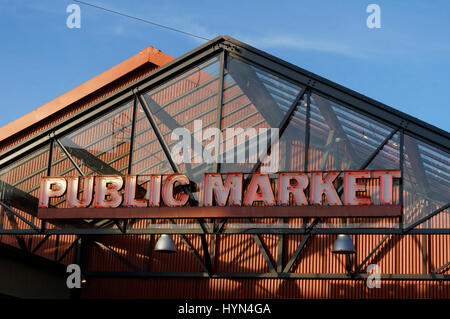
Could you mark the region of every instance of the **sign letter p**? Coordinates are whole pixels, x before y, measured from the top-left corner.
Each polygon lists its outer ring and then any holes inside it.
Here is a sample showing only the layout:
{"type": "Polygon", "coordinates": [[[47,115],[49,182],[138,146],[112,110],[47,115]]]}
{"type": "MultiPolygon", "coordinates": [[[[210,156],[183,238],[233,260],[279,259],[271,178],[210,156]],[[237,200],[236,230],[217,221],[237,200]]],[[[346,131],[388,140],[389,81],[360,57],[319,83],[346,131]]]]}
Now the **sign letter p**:
{"type": "Polygon", "coordinates": [[[39,207],[48,207],[50,197],[58,197],[64,194],[66,190],[67,184],[66,180],[62,177],[45,177],[41,179],[40,190],[39,207]]]}

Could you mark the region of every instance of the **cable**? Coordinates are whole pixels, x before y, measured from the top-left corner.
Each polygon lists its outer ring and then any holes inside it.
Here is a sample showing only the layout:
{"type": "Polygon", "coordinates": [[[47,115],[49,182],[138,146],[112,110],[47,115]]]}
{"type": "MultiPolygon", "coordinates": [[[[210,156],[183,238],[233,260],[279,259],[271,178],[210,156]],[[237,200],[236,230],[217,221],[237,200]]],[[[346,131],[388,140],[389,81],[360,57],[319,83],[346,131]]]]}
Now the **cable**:
{"type": "Polygon", "coordinates": [[[207,38],[200,36],[184,31],[171,27],[167,26],[147,20],[133,16],[116,11],[99,6],[82,1],[78,0],[73,0],[73,1],[89,6],[109,12],[126,17],[133,19],[150,24],[156,26],[163,28],[186,35],[204,40],[208,41],[212,40],[207,38]]]}

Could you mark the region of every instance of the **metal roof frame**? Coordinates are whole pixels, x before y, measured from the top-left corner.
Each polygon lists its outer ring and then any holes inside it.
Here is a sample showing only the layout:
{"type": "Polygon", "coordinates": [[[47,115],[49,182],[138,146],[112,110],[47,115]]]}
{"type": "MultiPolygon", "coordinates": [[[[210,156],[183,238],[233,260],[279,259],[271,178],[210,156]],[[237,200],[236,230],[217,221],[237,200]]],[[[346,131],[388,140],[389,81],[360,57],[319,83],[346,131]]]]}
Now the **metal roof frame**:
{"type": "MultiPolygon", "coordinates": [[[[311,113],[310,102],[311,93],[317,94],[386,125],[391,128],[390,132],[361,166],[366,167],[396,133],[400,132],[400,164],[404,161],[403,148],[403,134],[407,134],[434,146],[445,152],[450,153],[450,137],[449,133],[317,75],[268,54],[239,41],[227,36],[219,36],[194,50],[144,76],[74,114],[43,130],[0,154],[0,169],[43,146],[49,145],[50,155],[55,144],[62,148],[70,160],[73,150],[62,145],[58,139],[126,102],[133,102],[133,131],[136,118],[136,106],[139,101],[169,161],[168,148],[154,119],[151,108],[141,96],[169,79],[179,75],[192,67],[214,56],[220,56],[219,95],[217,108],[221,111],[223,95],[225,54],[258,67],[301,86],[302,90],[287,111],[280,124],[280,128],[285,129],[300,100],[306,96],[307,102],[307,114],[311,113]]],[[[376,252],[387,237],[381,241],[357,268],[354,274],[294,274],[289,271],[310,235],[323,234],[384,234],[388,235],[429,234],[450,234],[450,229],[424,229],[417,226],[448,208],[448,203],[404,229],[401,223],[399,228],[314,228],[317,218],[309,228],[258,228],[244,227],[223,229],[226,219],[221,221],[221,226],[216,227],[206,224],[204,220],[198,220],[198,227],[191,229],[182,229],[174,227],[160,228],[133,229],[133,220],[123,219],[123,226],[115,219],[116,228],[97,228],[92,227],[82,228],[40,229],[0,201],[2,214],[9,211],[11,219],[19,218],[28,225],[30,229],[0,229],[0,234],[17,235],[18,241],[20,235],[47,235],[34,249],[35,252],[51,235],[74,234],[81,236],[108,234],[132,235],[137,234],[172,234],[181,236],[182,240],[205,271],[198,273],[157,273],[141,272],[129,265],[135,271],[129,273],[85,272],[92,276],[125,277],[174,277],[251,278],[322,279],[366,279],[367,275],[359,273],[365,263],[376,252]],[[252,236],[271,271],[270,273],[214,273],[213,253],[205,239],[205,235],[215,236],[220,234],[248,234],[252,236]],[[282,260],[282,254],[272,262],[258,234],[278,234],[280,252],[284,248],[283,234],[305,234],[304,238],[285,266],[282,260]],[[203,252],[203,261],[183,235],[201,235],[203,252]]],[[[449,265],[445,264],[431,273],[421,275],[405,274],[386,274],[381,279],[416,280],[449,280],[449,275],[435,274],[449,265]]],[[[60,260],[76,245],[81,251],[81,243],[86,241],[77,237],[73,244],[61,255],[60,260]]],[[[131,168],[133,147],[131,142],[128,169],[131,168]]],[[[309,124],[305,137],[305,146],[309,141],[309,124]]],[[[220,125],[222,112],[218,112],[216,123],[220,125]]],[[[49,157],[48,174],[50,174],[52,161],[49,157]]],[[[106,163],[99,162],[103,169],[109,169],[106,163]]],[[[115,256],[127,264],[127,260],[116,254],[115,256]]],[[[111,250],[106,246],[100,243],[101,248],[111,250]]],[[[307,170],[307,155],[304,169],[307,170]]],[[[170,163],[176,172],[176,165],[170,163]]],[[[310,116],[306,115],[306,120],[310,121],[310,116]]],[[[257,163],[252,171],[257,170],[257,163]]]]}
{"type": "Polygon", "coordinates": [[[395,109],[342,86],[308,71],[266,53],[228,36],[219,36],[203,45],[146,75],[76,113],[45,129],[24,141],[4,151],[0,156],[0,169],[21,156],[28,154],[39,147],[50,141],[52,132],[56,138],[80,126],[87,121],[104,113],[111,108],[119,104],[133,99],[134,92],[144,92],[159,84],[168,78],[181,73],[189,67],[225,50],[233,57],[252,63],[276,73],[285,78],[311,88],[313,92],[344,105],[356,111],[373,118],[394,128],[401,128],[408,134],[433,145],[446,152],[450,152],[450,133],[440,129],[395,109]]]}
{"type": "MultiPolygon", "coordinates": [[[[308,102],[311,92],[318,94],[338,102],[359,113],[370,117],[385,124],[394,129],[391,133],[378,147],[369,159],[373,159],[395,132],[400,131],[402,136],[406,132],[438,147],[448,152],[450,141],[448,133],[341,86],[265,53],[232,38],[226,37],[218,37],[207,43],[111,94],[69,117],[63,119],[58,123],[36,134],[29,139],[10,148],[0,155],[0,169],[12,162],[36,150],[37,148],[51,144],[55,141],[60,145],[58,138],[80,127],[91,120],[101,116],[127,102],[134,101],[134,110],[136,106],[136,101],[140,99],[147,116],[151,118],[151,111],[139,96],[176,76],[214,56],[220,56],[221,74],[220,95],[223,94],[223,70],[225,54],[255,65],[281,77],[298,84],[303,88],[285,115],[281,124],[281,128],[285,127],[290,116],[296,109],[297,102],[308,92],[308,102]]],[[[165,144],[160,132],[156,129],[158,139],[169,161],[168,148],[165,144]]],[[[411,229],[447,208],[448,204],[437,211],[415,223],[411,229]]],[[[395,233],[396,229],[388,229],[388,233],[395,233]]],[[[222,107],[222,103],[218,103],[218,110],[222,107]]],[[[256,171],[258,165],[257,163],[252,171],[256,171]]],[[[364,166],[369,165],[367,160],[364,166]]],[[[155,123],[151,126],[155,129],[155,123]]],[[[68,158],[72,158],[69,153],[68,158]]],[[[308,138],[305,143],[309,142],[308,138]]]]}
{"type": "Polygon", "coordinates": [[[224,36],[224,45],[229,45],[228,49],[232,55],[252,62],[267,69],[270,69],[290,79],[303,85],[311,86],[315,92],[316,92],[364,114],[372,117],[393,127],[403,128],[408,133],[436,146],[441,149],[448,152],[450,149],[450,133],[438,128],[423,121],[384,104],[345,87],[299,67],[289,63],[230,37],[224,36]]]}

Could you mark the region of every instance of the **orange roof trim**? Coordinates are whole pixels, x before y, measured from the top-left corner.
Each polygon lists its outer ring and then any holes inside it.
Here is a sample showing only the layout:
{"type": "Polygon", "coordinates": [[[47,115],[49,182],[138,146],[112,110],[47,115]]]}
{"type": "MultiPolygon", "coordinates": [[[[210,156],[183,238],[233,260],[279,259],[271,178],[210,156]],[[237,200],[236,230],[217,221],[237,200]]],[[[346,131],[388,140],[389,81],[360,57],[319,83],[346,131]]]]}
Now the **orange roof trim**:
{"type": "Polygon", "coordinates": [[[63,109],[103,87],[147,63],[151,63],[159,67],[171,62],[174,58],[150,46],[134,56],[126,60],[80,85],[43,105],[27,114],[0,128],[0,142],[10,137],[24,129],[63,109]]]}

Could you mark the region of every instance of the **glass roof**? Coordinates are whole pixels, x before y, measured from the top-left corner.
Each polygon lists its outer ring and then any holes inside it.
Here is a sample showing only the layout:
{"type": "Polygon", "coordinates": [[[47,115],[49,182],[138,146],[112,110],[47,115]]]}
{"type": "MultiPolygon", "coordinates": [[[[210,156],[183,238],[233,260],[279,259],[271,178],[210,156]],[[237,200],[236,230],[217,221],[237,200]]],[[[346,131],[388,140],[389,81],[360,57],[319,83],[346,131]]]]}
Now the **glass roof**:
{"type": "MultiPolygon", "coordinates": [[[[72,128],[53,138],[52,155],[49,161],[49,140],[15,162],[1,166],[0,179],[4,185],[18,189],[35,197],[39,186],[39,177],[45,176],[49,170],[53,175],[126,174],[164,174],[178,171],[185,174],[201,189],[205,172],[251,172],[257,163],[248,161],[243,163],[220,163],[216,165],[195,160],[191,163],[182,163],[173,168],[165,150],[166,145],[170,150],[176,142],[171,138],[173,130],[182,127],[196,133],[195,121],[202,121],[202,129],[215,128],[222,133],[231,128],[256,129],[279,128],[289,109],[294,107],[280,139],[280,171],[312,171],[378,169],[403,169],[403,195],[396,184],[396,202],[404,201],[404,226],[413,225],[450,202],[450,169],[449,152],[443,147],[437,147],[413,134],[398,125],[363,111],[361,105],[352,105],[344,102],[341,96],[330,96],[313,85],[307,87],[307,92],[300,101],[295,100],[305,87],[290,74],[284,74],[275,70],[276,61],[260,55],[257,61],[237,53],[219,50],[191,63],[179,64],[158,72],[169,72],[166,77],[139,93],[146,105],[142,105],[132,96],[72,128]],[[154,117],[157,129],[152,126],[144,107],[154,117]],[[181,68],[171,73],[171,68],[181,68]],[[160,143],[159,134],[164,142],[160,143]],[[222,61],[221,54],[226,55],[222,61]]],[[[223,159],[228,149],[226,137],[224,133],[220,143],[219,158],[223,159]]],[[[211,139],[198,138],[193,135],[191,143],[210,147],[211,139]]],[[[251,158],[255,140],[244,141],[246,156],[251,158]]],[[[446,228],[450,226],[447,218],[445,222],[429,227],[446,228]]],[[[150,82],[162,73],[156,73],[145,79],[150,82]]],[[[339,227],[339,221],[329,221],[334,227],[339,227]]],[[[233,145],[237,153],[239,145],[233,145]]],[[[194,154],[195,159],[202,154],[194,154]]]]}

